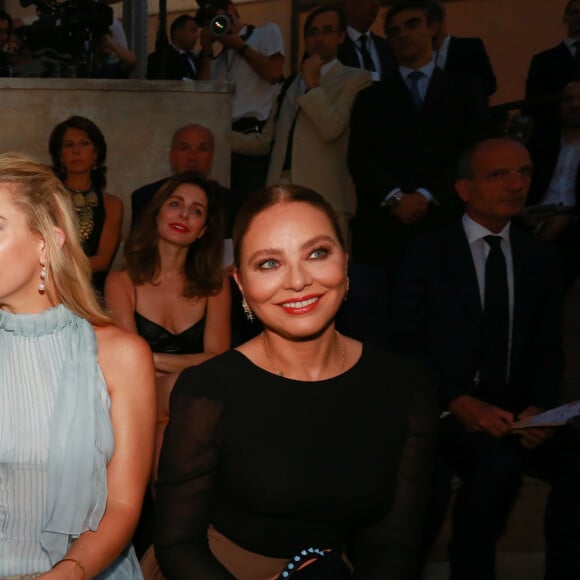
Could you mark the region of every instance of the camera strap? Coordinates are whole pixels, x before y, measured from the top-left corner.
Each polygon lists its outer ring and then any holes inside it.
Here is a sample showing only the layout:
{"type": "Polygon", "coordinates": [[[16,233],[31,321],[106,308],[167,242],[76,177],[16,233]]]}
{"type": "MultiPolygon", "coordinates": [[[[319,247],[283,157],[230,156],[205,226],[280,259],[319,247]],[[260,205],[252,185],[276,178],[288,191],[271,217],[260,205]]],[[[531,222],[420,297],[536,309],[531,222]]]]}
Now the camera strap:
{"type": "Polygon", "coordinates": [[[247,41],[252,35],[256,27],[253,25],[246,25],[246,32],[242,35],[239,36],[243,39],[241,40],[247,41]]]}

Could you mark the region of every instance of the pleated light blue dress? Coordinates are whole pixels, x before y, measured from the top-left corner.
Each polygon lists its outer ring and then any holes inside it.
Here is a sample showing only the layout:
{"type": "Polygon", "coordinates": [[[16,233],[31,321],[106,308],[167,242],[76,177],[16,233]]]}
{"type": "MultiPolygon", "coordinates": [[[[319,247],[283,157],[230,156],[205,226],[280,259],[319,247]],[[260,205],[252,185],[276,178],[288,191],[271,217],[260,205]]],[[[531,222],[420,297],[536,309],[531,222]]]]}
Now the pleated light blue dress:
{"type": "MultiPolygon", "coordinates": [[[[97,362],[97,344],[93,326],[60,304],[39,314],[12,314],[0,309],[0,577],[47,571],[64,556],[72,541],[86,530],[97,530],[107,502],[106,468],[114,450],[114,435],[109,413],[110,399],[104,379],[97,362]]],[[[142,575],[132,547],[128,547],[110,567],[98,576],[99,580],[126,580],[141,579],[142,575]]]]}

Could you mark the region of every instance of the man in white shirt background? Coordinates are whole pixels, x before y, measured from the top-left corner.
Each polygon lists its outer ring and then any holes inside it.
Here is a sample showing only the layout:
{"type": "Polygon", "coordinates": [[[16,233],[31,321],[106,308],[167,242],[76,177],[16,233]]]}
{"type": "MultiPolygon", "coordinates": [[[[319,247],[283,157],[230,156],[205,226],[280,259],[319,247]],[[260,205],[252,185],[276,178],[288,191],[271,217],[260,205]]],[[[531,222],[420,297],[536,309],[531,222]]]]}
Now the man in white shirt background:
{"type": "MultiPolygon", "coordinates": [[[[274,97],[279,89],[278,83],[283,79],[284,51],[282,34],[278,26],[272,22],[258,27],[243,22],[235,4],[229,0],[197,0],[200,7],[196,18],[202,29],[200,33],[201,46],[199,80],[235,81],[236,87],[233,101],[232,130],[243,133],[260,132],[268,119],[274,97]],[[224,15],[229,21],[229,30],[224,34],[211,30],[211,20],[218,15],[224,15]]],[[[268,160],[267,156],[251,157],[240,154],[233,150],[230,186],[244,196],[264,186],[268,160]]]]}
{"type": "Polygon", "coordinates": [[[580,190],[580,76],[576,81],[570,82],[564,89],[560,106],[560,122],[555,126],[550,126],[534,133],[528,145],[535,166],[527,203],[538,211],[530,210],[525,219],[537,237],[554,242],[563,256],[567,269],[567,281],[570,286],[580,272],[580,223],[578,213],[578,194],[580,190]]]}

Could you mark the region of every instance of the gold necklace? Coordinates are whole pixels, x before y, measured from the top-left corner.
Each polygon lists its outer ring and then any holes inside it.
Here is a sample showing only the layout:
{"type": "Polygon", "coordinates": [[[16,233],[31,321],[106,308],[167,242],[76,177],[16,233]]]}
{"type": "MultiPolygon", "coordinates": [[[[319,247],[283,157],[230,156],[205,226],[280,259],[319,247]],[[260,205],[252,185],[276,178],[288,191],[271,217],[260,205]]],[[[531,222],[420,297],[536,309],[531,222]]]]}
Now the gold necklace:
{"type": "Polygon", "coordinates": [[[71,194],[72,200],[76,210],[78,218],[81,242],[85,242],[89,238],[93,231],[94,227],[94,221],[93,208],[97,207],[99,203],[98,197],[91,183],[91,187],[87,190],[80,190],[71,188],[65,185],[67,189],[71,194]]]}
{"type": "MultiPolygon", "coordinates": [[[[335,328],[334,332],[337,340],[337,352],[340,363],[340,374],[344,370],[345,362],[345,347],[343,338],[339,332],[335,328]]],[[[265,354],[272,368],[277,375],[283,377],[285,376],[273,359],[267,347],[265,336],[264,332],[261,332],[261,338],[262,346],[265,354]]]]}

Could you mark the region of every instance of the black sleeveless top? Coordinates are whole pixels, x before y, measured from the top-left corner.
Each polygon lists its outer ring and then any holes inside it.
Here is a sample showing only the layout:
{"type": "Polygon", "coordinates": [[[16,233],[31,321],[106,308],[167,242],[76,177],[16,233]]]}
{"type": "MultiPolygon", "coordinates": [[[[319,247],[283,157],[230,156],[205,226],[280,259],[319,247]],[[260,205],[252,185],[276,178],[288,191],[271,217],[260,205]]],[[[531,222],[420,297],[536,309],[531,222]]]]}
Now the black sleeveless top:
{"type": "Polygon", "coordinates": [[[204,351],[203,339],[205,326],[205,316],[190,327],[178,334],[174,334],[169,331],[160,325],[144,317],[135,310],[134,317],[138,334],[148,343],[152,351],[156,353],[175,354],[189,354],[200,353],[204,351]]]}

